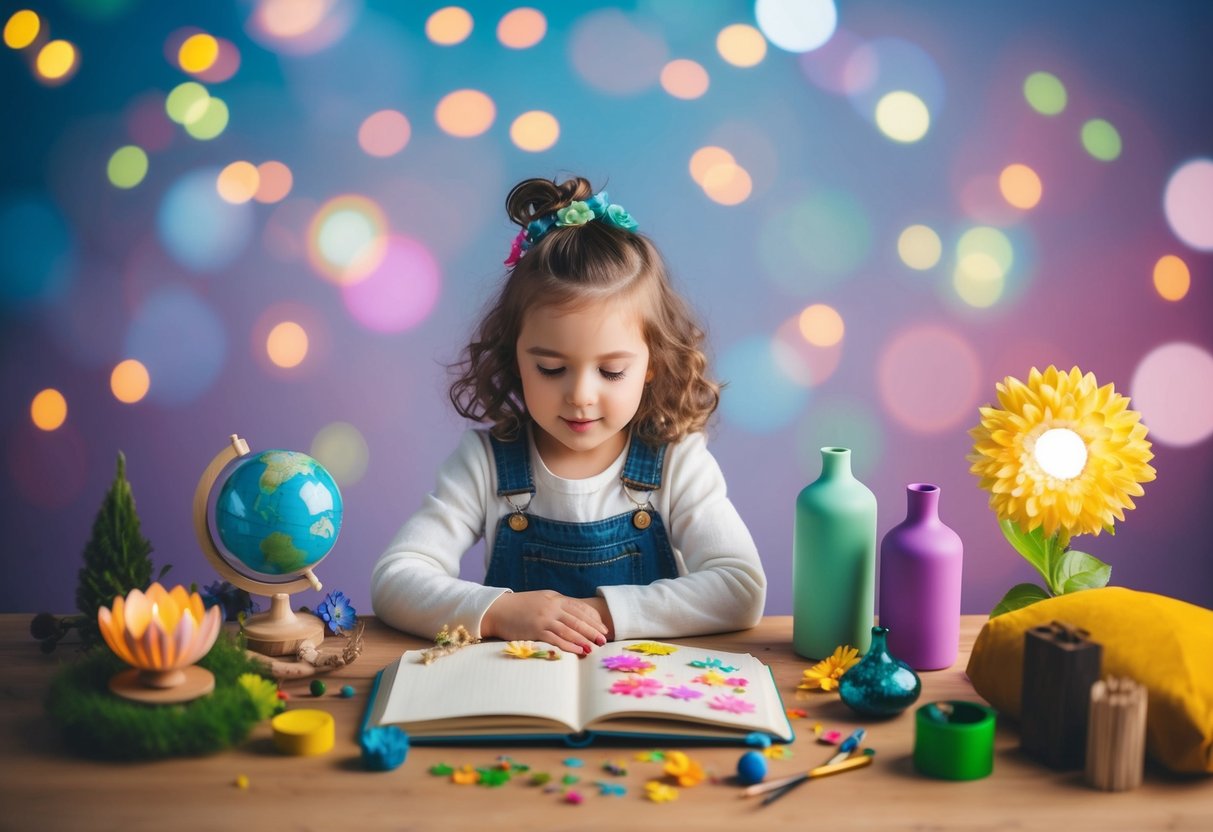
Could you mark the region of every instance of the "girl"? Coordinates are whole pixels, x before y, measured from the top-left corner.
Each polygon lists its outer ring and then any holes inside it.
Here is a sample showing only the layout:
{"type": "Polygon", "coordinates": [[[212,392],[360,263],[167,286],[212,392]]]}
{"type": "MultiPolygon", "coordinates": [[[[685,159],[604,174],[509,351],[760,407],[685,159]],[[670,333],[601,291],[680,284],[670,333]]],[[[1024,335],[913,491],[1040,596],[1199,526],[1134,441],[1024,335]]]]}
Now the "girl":
{"type": "Polygon", "coordinates": [[[464,356],[449,394],[457,411],[469,420],[492,423],[489,430],[470,430],[439,471],[437,486],[379,559],[371,581],[374,613],[394,627],[429,638],[444,625],[465,625],[474,636],[537,640],[583,655],[612,639],[681,637],[755,626],[763,612],[766,582],[754,541],[727,496],[724,479],[700,432],[719,401],[719,386],[707,378],[702,332],[670,285],[661,256],[628,214],[579,177],[559,183],[535,178],[516,185],[507,197],[508,216],[522,228],[505,263],[513,268],[464,356]],[[486,536],[487,573],[484,586],[458,578],[461,555],[481,536],[486,536]]]}

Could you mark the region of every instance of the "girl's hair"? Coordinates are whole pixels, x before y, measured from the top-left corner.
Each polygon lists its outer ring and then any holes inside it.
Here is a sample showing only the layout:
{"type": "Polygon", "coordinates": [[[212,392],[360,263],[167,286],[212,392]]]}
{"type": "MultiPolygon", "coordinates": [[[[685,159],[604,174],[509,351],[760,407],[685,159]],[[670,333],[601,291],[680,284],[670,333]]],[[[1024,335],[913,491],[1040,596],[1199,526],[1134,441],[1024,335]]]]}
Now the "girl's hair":
{"type": "MultiPolygon", "coordinates": [[[[706,377],[707,359],[702,347],[705,336],[684,300],[672,289],[662,256],[646,236],[594,219],[585,224],[551,228],[514,265],[459,362],[452,367],[458,374],[448,393],[455,408],[463,417],[480,422],[491,422],[493,435],[507,440],[517,436],[527,419],[515,349],[527,311],[542,306],[573,308],[605,299],[625,298],[633,301],[642,318],[642,331],[650,352],[651,381],[646,385],[632,425],[634,435],[652,445],[673,442],[703,428],[719,402],[720,385],[706,377]]],[[[513,187],[505,202],[510,219],[526,230],[528,224],[573,203],[589,199],[594,193],[588,180],[577,176],[559,183],[539,178],[526,180],[513,187]]]]}

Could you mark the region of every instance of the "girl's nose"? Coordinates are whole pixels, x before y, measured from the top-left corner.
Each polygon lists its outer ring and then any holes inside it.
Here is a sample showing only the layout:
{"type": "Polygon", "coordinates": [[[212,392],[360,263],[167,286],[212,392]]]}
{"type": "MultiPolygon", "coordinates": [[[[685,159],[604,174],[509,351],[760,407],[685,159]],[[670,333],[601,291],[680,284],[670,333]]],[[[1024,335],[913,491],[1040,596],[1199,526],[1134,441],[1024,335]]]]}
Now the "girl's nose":
{"type": "Polygon", "coordinates": [[[578,407],[590,406],[595,402],[596,388],[592,373],[581,373],[574,376],[571,384],[567,391],[566,398],[570,405],[578,407]]]}

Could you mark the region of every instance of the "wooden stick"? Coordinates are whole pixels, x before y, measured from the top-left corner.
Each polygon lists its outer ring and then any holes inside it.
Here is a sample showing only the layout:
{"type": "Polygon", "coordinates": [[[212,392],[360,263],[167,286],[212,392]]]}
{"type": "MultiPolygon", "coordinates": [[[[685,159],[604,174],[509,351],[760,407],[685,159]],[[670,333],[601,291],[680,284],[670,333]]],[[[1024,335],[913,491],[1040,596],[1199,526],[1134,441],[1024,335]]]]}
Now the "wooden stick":
{"type": "Polygon", "coordinates": [[[1141,785],[1144,765],[1147,700],[1147,689],[1129,678],[1110,678],[1094,683],[1090,693],[1090,716],[1088,729],[1085,778],[1092,787],[1110,791],[1122,791],[1141,785]]]}
{"type": "Polygon", "coordinates": [[[816,767],[814,769],[777,780],[749,786],[740,793],[740,797],[745,798],[757,796],[789,786],[795,785],[808,780],[832,775],[870,765],[873,760],[873,755],[860,753],[840,762],[816,767]]]}

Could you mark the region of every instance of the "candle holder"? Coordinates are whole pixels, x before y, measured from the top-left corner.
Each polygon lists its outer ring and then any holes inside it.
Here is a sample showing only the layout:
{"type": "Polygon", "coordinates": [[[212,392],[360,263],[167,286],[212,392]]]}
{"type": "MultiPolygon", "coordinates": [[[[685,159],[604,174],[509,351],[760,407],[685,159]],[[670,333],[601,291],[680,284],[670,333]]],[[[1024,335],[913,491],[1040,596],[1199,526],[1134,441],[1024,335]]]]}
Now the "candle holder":
{"type": "Polygon", "coordinates": [[[100,607],[98,611],[99,628],[106,643],[117,656],[132,667],[110,678],[109,687],[114,694],[132,700],[154,704],[180,703],[198,698],[214,690],[214,678],[211,672],[195,665],[212,647],[220,631],[221,617],[218,605],[206,610],[199,593],[189,593],[182,585],[166,591],[159,583],[153,583],[146,592],[134,589],[125,597],[115,596],[112,608],[100,607]]]}

